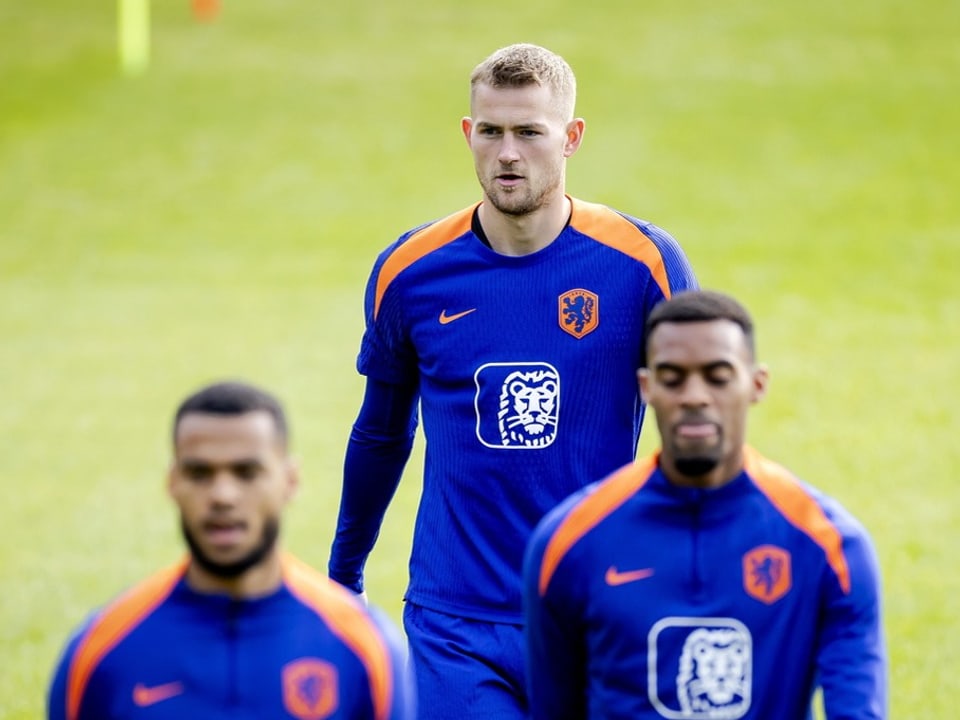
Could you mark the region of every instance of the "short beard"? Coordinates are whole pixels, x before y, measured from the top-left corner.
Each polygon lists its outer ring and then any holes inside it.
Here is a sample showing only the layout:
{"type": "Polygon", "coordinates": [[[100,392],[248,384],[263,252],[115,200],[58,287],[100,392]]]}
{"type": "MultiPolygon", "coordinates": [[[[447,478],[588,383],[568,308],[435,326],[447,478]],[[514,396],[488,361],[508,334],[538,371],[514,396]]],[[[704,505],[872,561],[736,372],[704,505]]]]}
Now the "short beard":
{"type": "Polygon", "coordinates": [[[223,579],[233,579],[242,575],[247,571],[261,563],[275,547],[279,534],[279,521],[275,518],[266,519],[260,541],[247,555],[238,560],[231,563],[218,563],[205,554],[190,532],[181,517],[181,531],[190,551],[193,560],[204,570],[214,576],[223,579]]]}
{"type": "Polygon", "coordinates": [[[520,205],[510,206],[500,201],[497,195],[493,194],[488,194],[492,205],[502,214],[513,217],[523,217],[532,213],[538,210],[542,207],[542,201],[538,204],[537,199],[532,200],[520,205]]]}
{"type": "Polygon", "coordinates": [[[705,457],[691,457],[687,458],[674,458],[674,464],[677,472],[687,477],[694,478],[703,477],[715,469],[719,464],[719,460],[715,458],[705,457]]]}
{"type": "Polygon", "coordinates": [[[561,177],[559,176],[538,193],[529,197],[518,203],[512,193],[502,191],[502,199],[494,179],[487,185],[480,183],[494,208],[504,215],[512,217],[523,217],[534,213],[542,209],[545,205],[545,198],[555,189],[561,187],[561,177]]]}

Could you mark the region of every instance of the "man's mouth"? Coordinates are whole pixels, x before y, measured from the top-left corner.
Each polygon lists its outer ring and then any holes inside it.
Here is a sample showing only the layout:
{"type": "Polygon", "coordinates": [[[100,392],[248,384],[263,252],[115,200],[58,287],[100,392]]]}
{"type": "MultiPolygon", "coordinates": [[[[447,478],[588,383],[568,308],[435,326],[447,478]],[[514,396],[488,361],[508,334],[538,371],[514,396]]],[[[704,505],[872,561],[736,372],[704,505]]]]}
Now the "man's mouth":
{"type": "Polygon", "coordinates": [[[246,523],[239,521],[206,521],[203,526],[204,535],[215,545],[230,545],[234,544],[242,538],[246,530],[246,523]]]}
{"type": "Polygon", "coordinates": [[[683,422],[676,425],[675,432],[678,437],[692,439],[698,439],[709,438],[717,435],[719,431],[715,423],[707,422],[683,422]]]}

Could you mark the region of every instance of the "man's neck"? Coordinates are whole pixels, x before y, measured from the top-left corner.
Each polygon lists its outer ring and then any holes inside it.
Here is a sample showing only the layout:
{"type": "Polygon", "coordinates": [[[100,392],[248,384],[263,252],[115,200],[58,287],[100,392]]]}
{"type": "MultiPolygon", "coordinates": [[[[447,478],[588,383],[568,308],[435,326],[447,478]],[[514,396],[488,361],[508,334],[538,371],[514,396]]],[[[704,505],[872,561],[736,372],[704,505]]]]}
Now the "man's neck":
{"type": "Polygon", "coordinates": [[[744,461],[742,453],[735,453],[731,458],[725,458],[713,468],[704,474],[695,476],[686,475],[678,471],[676,464],[673,459],[661,452],[658,458],[659,467],[668,480],[674,485],[681,487],[696,488],[707,490],[717,489],[731,482],[740,475],[744,468],[744,461]]]}
{"type": "Polygon", "coordinates": [[[511,256],[520,256],[532,254],[546,247],[554,241],[569,221],[571,212],[571,201],[566,195],[559,195],[559,201],[548,203],[533,213],[520,216],[508,215],[498,211],[487,199],[481,204],[478,211],[479,219],[485,235],[492,249],[501,254],[511,256]]]}
{"type": "Polygon", "coordinates": [[[216,575],[203,568],[196,562],[191,560],[188,566],[185,578],[189,587],[199,593],[227,595],[236,600],[244,600],[260,598],[271,594],[279,588],[282,582],[282,565],[280,552],[273,552],[261,562],[236,577],[227,578],[216,575]]]}

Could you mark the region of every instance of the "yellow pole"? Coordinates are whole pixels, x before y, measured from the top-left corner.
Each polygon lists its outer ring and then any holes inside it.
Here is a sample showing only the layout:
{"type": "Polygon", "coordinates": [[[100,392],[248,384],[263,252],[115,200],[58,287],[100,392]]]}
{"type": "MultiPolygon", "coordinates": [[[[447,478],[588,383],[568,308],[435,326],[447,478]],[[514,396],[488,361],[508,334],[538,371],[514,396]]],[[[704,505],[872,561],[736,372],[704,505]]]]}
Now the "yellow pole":
{"type": "Polygon", "coordinates": [[[125,75],[134,75],[139,74],[145,70],[149,64],[150,46],[150,0],[118,0],[118,46],[121,70],[125,75]]]}

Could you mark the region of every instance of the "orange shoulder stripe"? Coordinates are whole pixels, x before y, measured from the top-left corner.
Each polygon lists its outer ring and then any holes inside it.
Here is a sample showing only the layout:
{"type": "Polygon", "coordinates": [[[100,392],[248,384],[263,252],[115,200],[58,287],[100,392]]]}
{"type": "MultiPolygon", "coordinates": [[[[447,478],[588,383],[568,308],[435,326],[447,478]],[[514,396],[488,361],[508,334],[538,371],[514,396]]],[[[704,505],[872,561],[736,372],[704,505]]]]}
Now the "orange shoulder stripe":
{"type": "Polygon", "coordinates": [[[301,561],[290,555],[283,555],[283,573],[291,592],[312,609],[329,625],[331,629],[357,656],[366,669],[370,681],[372,701],[376,720],[387,720],[390,714],[393,692],[390,654],[378,629],[368,617],[349,591],[323,576],[301,561]]]}
{"type": "Polygon", "coordinates": [[[618,508],[630,497],[643,486],[656,466],[656,455],[654,454],[616,471],[573,508],[553,533],[546,547],[541,565],[538,588],[541,596],[545,594],[554,573],[565,555],[585,534],[618,508]]]}
{"type": "Polygon", "coordinates": [[[390,284],[398,274],[418,260],[431,252],[462,235],[470,229],[473,215],[478,203],[429,225],[411,236],[387,258],[380,270],[377,280],[374,305],[374,318],[376,318],[383,295],[390,284]]]}
{"type": "Polygon", "coordinates": [[[831,523],[817,503],[806,493],[792,474],[781,466],[765,458],[750,446],[744,448],[746,470],[761,491],[789,522],[806,534],[825,551],[828,562],[837,577],[844,592],[849,594],[851,583],[849,570],[842,546],[842,538],[836,527],[831,523]]]}
{"type": "Polygon", "coordinates": [[[644,263],[648,267],[666,299],[671,298],[671,291],[662,256],[657,246],[632,223],[613,210],[602,205],[571,198],[573,209],[570,226],[600,242],[644,263]]]}
{"type": "Polygon", "coordinates": [[[79,713],[82,698],[92,673],[105,656],[151,612],[167,598],[170,592],[183,575],[188,561],[184,559],[178,563],[158,572],[131,588],[108,605],[87,631],[77,648],[68,672],[66,709],[68,720],[75,720],[79,713]]]}

